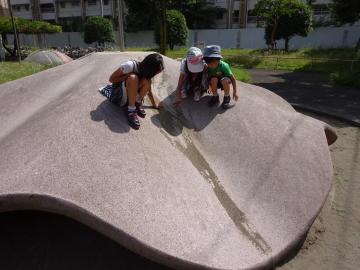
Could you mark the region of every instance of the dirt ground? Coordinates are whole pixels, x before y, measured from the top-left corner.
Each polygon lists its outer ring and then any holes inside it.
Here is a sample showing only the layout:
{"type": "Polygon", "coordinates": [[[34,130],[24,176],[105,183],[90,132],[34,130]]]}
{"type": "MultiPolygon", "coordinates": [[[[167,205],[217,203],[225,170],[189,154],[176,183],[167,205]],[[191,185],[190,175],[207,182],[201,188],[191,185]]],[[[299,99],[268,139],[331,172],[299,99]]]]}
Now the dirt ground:
{"type": "Polygon", "coordinates": [[[339,138],[330,148],[334,169],[334,180],[332,188],[325,204],[322,210],[310,229],[305,240],[300,249],[297,250],[276,268],[278,270],[323,270],[321,269],[331,270],[360,269],[360,201],[358,195],[360,192],[360,128],[351,126],[345,123],[332,119],[304,112],[303,113],[327,123],[334,127],[337,131],[339,138]]]}

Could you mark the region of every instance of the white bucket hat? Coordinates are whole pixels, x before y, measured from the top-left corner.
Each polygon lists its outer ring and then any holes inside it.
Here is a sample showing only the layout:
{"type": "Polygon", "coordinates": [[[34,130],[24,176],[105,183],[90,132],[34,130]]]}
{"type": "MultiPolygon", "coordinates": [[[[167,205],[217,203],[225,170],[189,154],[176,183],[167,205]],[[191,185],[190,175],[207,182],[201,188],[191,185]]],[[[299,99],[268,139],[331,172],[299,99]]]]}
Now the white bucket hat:
{"type": "Polygon", "coordinates": [[[196,47],[192,47],[188,50],[186,60],[187,58],[187,66],[190,72],[195,73],[201,72],[204,70],[203,57],[202,51],[198,48],[196,47]]]}

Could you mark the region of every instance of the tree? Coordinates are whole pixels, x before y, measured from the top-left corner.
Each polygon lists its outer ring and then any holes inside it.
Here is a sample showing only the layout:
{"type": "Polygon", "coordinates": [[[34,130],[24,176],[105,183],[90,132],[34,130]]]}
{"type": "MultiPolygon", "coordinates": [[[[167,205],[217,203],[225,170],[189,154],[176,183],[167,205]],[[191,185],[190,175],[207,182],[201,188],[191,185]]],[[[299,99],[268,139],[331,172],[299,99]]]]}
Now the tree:
{"type": "Polygon", "coordinates": [[[306,37],[312,30],[311,23],[312,25],[312,10],[310,6],[298,0],[259,0],[254,7],[253,13],[260,17],[261,21],[258,26],[265,26],[265,41],[274,48],[277,40],[284,39],[285,41],[285,49],[288,49],[289,40],[294,36],[300,35],[298,36],[306,37]]]}
{"type": "Polygon", "coordinates": [[[84,30],[84,28],[85,20],[84,20],[80,17],[72,17],[71,19],[65,22],[58,23],[62,28],[64,32],[83,32],[84,30]]]}
{"type": "MultiPolygon", "coordinates": [[[[175,45],[182,46],[182,45],[186,45],[188,41],[188,29],[186,23],[186,21],[184,15],[180,12],[176,10],[168,10],[166,15],[167,15],[166,19],[167,27],[167,45],[169,45],[170,50],[173,50],[175,45]]],[[[160,44],[160,39],[159,28],[158,25],[155,29],[154,38],[156,44],[160,44]]]]}
{"type": "MultiPolygon", "coordinates": [[[[14,20],[17,32],[17,33],[28,34],[51,34],[58,33],[62,32],[62,28],[60,26],[52,25],[50,23],[42,21],[35,21],[33,22],[20,18],[15,17],[14,20]]],[[[7,34],[13,34],[14,32],[13,26],[11,18],[0,17],[0,31],[2,38],[2,45],[6,51],[8,51],[11,56],[16,56],[16,45],[12,50],[6,46],[7,34]]],[[[16,40],[15,38],[14,43],[15,45],[16,40]]]]}
{"type": "Polygon", "coordinates": [[[227,11],[227,9],[219,7],[220,6],[215,6],[217,0],[196,0],[191,3],[185,4],[182,2],[174,2],[176,3],[171,2],[168,4],[168,8],[180,11],[184,15],[186,19],[187,26],[191,29],[209,29],[217,27],[215,23],[216,16],[220,15],[227,11]]]}
{"type": "Polygon", "coordinates": [[[343,25],[348,23],[352,26],[356,21],[360,20],[360,1],[358,0],[332,0],[333,4],[331,7],[331,15],[332,19],[340,25],[343,25]]]}
{"type": "Polygon", "coordinates": [[[156,20],[154,23],[154,20],[149,18],[145,18],[136,14],[130,13],[129,13],[125,15],[124,30],[126,32],[132,33],[136,33],[140,31],[149,30],[154,30],[156,24],[156,20]]]}
{"type": "Polygon", "coordinates": [[[106,42],[115,42],[115,36],[112,24],[110,20],[106,18],[99,16],[91,16],[93,17],[89,17],[85,23],[84,28],[84,41],[86,44],[90,44],[96,42],[97,42],[99,46],[104,46],[105,41],[106,42]]]}
{"type": "MultiPolygon", "coordinates": [[[[137,16],[150,19],[152,21],[158,21],[155,23],[159,26],[160,43],[159,45],[161,54],[166,55],[167,39],[166,32],[167,34],[166,25],[166,15],[167,3],[170,1],[164,0],[139,0],[135,1],[131,0],[124,0],[128,9],[129,13],[135,14],[137,16]]],[[[173,0],[170,2],[175,3],[175,2],[179,3],[183,3],[185,4],[194,2],[194,0],[173,0]]]]}
{"type": "MultiPolygon", "coordinates": [[[[332,0],[334,4],[331,8],[331,17],[337,26],[343,25],[348,23],[352,25],[357,21],[360,19],[360,1],[358,0],[332,0]]],[[[358,59],[360,59],[360,36],[357,43],[355,50],[356,49],[358,59]]]]}
{"type": "MultiPolygon", "coordinates": [[[[279,17],[278,28],[275,34],[275,40],[279,40],[281,39],[285,40],[285,50],[288,51],[289,46],[289,42],[292,37],[297,36],[306,37],[313,30],[312,25],[312,14],[313,12],[311,7],[299,1],[292,1],[289,7],[295,11],[290,14],[279,17]]],[[[265,29],[265,38],[267,43],[271,43],[271,36],[274,28],[272,24],[268,24],[265,29]]]]}

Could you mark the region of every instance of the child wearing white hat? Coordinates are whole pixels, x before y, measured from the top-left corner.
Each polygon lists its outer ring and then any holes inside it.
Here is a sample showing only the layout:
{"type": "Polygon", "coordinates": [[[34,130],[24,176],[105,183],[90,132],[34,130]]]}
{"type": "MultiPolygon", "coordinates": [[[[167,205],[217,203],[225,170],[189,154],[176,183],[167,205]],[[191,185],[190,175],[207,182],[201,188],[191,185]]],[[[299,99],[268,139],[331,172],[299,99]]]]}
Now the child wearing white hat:
{"type": "Polygon", "coordinates": [[[188,95],[192,90],[194,94],[194,100],[199,101],[204,93],[208,90],[209,85],[208,84],[207,73],[207,69],[203,66],[206,66],[203,60],[203,56],[202,52],[199,48],[195,47],[191,47],[187,52],[187,56],[182,60],[180,68],[180,72],[177,89],[178,100],[173,103],[175,105],[181,104],[183,99],[187,98],[188,95]]]}

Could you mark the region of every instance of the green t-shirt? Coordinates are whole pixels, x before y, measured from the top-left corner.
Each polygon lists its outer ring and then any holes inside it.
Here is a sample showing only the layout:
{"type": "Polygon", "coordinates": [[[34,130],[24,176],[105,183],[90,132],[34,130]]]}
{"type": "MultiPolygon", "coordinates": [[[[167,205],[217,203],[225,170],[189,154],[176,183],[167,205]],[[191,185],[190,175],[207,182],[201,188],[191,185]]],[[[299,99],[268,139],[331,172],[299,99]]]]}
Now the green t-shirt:
{"type": "Polygon", "coordinates": [[[226,62],[220,60],[220,62],[217,68],[215,69],[207,68],[208,74],[212,75],[210,76],[224,77],[224,76],[228,77],[232,75],[232,72],[229,66],[226,62]]]}

